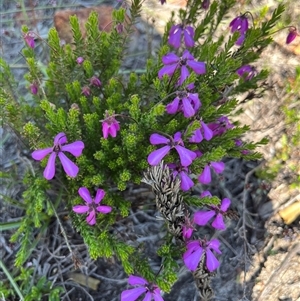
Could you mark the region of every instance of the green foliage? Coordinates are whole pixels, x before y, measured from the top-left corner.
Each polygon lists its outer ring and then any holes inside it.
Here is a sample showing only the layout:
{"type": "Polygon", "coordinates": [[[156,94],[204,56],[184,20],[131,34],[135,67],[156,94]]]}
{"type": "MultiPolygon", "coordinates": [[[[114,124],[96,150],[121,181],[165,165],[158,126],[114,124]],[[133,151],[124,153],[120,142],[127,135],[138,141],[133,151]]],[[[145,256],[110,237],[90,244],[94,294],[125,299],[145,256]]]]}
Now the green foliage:
{"type": "Polygon", "coordinates": [[[300,174],[299,161],[297,157],[299,153],[300,145],[300,81],[300,67],[297,67],[295,71],[296,75],[287,85],[287,96],[285,99],[282,109],[285,115],[285,124],[286,133],[283,134],[281,138],[281,148],[276,153],[275,157],[266,165],[269,167],[259,171],[258,175],[263,178],[268,179],[275,179],[278,174],[282,172],[288,172],[290,175],[290,189],[300,189],[300,174]]]}
{"type": "MultiPolygon", "coordinates": [[[[263,69],[249,81],[238,77],[236,70],[243,65],[253,63],[258,59],[260,52],[272,42],[270,34],[284,9],[280,4],[267,22],[259,23],[247,31],[245,42],[240,48],[235,46],[239,33],[227,36],[219,32],[222,21],[234,4],[234,0],[214,1],[206,14],[200,7],[203,0],[189,0],[186,10],[180,9],[179,14],[180,22],[192,25],[195,29],[196,46],[190,50],[195,59],[206,63],[206,73],[201,76],[192,73],[181,88],[177,84],[180,71],[176,71],[172,77],[165,76],[160,80],[156,75],[163,66],[162,57],[168,53],[177,51],[167,44],[168,31],[174,23],[175,14],[167,25],[162,45],[155,56],[147,61],[145,73],[140,77],[134,70],[127,76],[121,72],[129,38],[134,29],[134,24],[141,12],[143,0],[133,0],[130,10],[131,21],[127,20],[123,7],[113,12],[112,31],[99,31],[96,11],[91,13],[86,24],[86,38],[82,37],[77,16],[69,17],[74,39],[71,45],[61,46],[58,34],[54,28],[50,29],[47,43],[50,49],[50,57],[47,65],[42,67],[33,49],[25,46],[23,53],[29,70],[24,76],[29,85],[34,82],[39,86],[39,92],[27,102],[15,95],[17,86],[7,64],[0,59],[1,76],[5,83],[0,90],[0,108],[4,113],[1,121],[13,127],[22,137],[32,150],[52,147],[55,135],[64,131],[70,143],[80,140],[86,145],[80,157],[69,156],[79,168],[78,176],[72,179],[59,170],[54,181],[45,181],[42,173],[47,163],[48,158],[43,159],[34,174],[27,174],[22,183],[27,187],[21,199],[26,210],[20,226],[11,238],[13,242],[19,241],[21,246],[17,254],[15,263],[18,268],[26,261],[32,249],[39,241],[33,233],[45,234],[50,220],[54,214],[47,190],[60,188],[61,192],[54,207],[63,204],[70,213],[74,227],[82,236],[93,259],[116,256],[128,274],[136,273],[151,281],[155,281],[164,291],[169,292],[177,277],[178,266],[176,260],[181,257],[184,248],[174,244],[169,233],[165,238],[165,242],[157,252],[162,259],[162,271],[155,276],[143,251],[143,244],[136,248],[123,242],[111,231],[116,221],[128,216],[132,203],[126,199],[125,190],[133,184],[139,184],[148,166],[147,156],[158,147],[149,144],[149,137],[153,132],[172,138],[177,131],[181,132],[185,147],[203,153],[189,168],[192,173],[199,174],[203,171],[204,166],[213,161],[220,161],[226,156],[253,160],[261,157],[255,150],[258,144],[266,143],[245,143],[236,147],[236,139],[240,139],[250,128],[238,124],[207,141],[195,144],[188,142],[193,131],[201,126],[200,120],[212,125],[222,116],[232,116],[237,106],[237,95],[246,91],[256,90],[269,73],[263,69]],[[78,187],[87,187],[91,193],[98,187],[107,192],[102,202],[114,208],[110,214],[98,214],[96,225],[92,227],[86,223],[84,215],[75,214],[72,210],[73,205],[82,204],[83,200],[78,195],[78,187]],[[195,83],[194,93],[198,93],[202,104],[200,110],[192,118],[185,118],[181,112],[174,115],[166,114],[165,108],[188,83],[195,83]],[[102,125],[109,115],[119,121],[120,127],[116,137],[103,138],[102,125]],[[118,34],[114,26],[120,22],[124,22],[124,34],[118,34]],[[90,82],[94,75],[102,81],[100,87],[90,82]],[[81,56],[85,61],[80,64],[75,60],[81,56]],[[82,92],[87,86],[91,95],[82,92]]],[[[58,300],[60,289],[51,289],[45,278],[41,278],[34,286],[30,286],[26,292],[26,300],[40,300],[43,294],[49,294],[49,300],[58,300]]],[[[198,207],[210,204],[219,204],[220,200],[216,197],[202,199],[183,194],[185,204],[198,207]]],[[[22,270],[18,279],[23,283],[21,289],[27,288],[26,277],[30,278],[31,269],[22,270]]],[[[173,162],[178,159],[178,154],[173,150],[165,158],[165,162],[173,162]]],[[[289,113],[290,120],[299,120],[296,113],[289,113]]],[[[300,128],[292,142],[298,144],[300,128]]]]}

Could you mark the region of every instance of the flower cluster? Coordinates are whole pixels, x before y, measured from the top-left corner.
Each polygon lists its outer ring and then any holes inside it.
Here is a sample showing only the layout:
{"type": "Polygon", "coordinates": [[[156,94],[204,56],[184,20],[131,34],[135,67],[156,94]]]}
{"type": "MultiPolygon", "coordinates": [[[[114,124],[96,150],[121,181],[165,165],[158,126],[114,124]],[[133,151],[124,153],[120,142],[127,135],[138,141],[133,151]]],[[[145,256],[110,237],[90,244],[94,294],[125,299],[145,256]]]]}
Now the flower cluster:
{"type": "MultiPolygon", "coordinates": [[[[55,136],[54,141],[54,145],[51,147],[39,150],[34,151],[32,154],[32,158],[39,161],[43,159],[50,154],[46,167],[44,171],[44,177],[48,180],[54,179],[56,167],[55,166],[56,157],[58,156],[61,162],[63,168],[67,175],[73,178],[77,176],[79,170],[78,166],[69,159],[63,152],[68,152],[77,157],[81,155],[84,148],[84,143],[81,141],[76,141],[67,145],[67,138],[65,134],[61,132],[55,136]]],[[[79,195],[85,200],[86,204],[84,205],[77,205],[73,207],[73,211],[79,214],[89,213],[86,220],[89,225],[94,225],[96,222],[96,213],[99,212],[105,214],[111,212],[112,208],[110,206],[100,205],[99,204],[105,195],[105,191],[99,188],[96,195],[95,200],[92,199],[88,190],[86,187],[80,187],[78,191],[79,195]]]]}

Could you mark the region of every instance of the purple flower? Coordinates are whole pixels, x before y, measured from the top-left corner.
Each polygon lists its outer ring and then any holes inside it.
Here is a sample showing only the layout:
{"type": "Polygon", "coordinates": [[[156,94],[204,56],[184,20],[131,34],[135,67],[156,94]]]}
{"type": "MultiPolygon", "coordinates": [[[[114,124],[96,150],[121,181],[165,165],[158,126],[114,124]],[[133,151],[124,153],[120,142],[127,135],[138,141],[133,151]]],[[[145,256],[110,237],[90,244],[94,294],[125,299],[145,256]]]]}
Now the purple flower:
{"type": "Polygon", "coordinates": [[[212,139],[213,135],[213,131],[202,121],[200,121],[201,125],[201,128],[196,129],[193,133],[190,139],[189,138],[189,142],[194,143],[200,143],[203,139],[203,138],[208,141],[212,139]]]}
{"type": "Polygon", "coordinates": [[[237,17],[232,20],[229,26],[231,27],[231,32],[234,33],[235,31],[239,31],[241,34],[246,32],[248,29],[248,20],[245,15],[244,15],[237,17]]]}
{"type": "Polygon", "coordinates": [[[245,15],[244,15],[237,17],[232,20],[229,26],[231,27],[231,32],[233,33],[237,31],[240,33],[240,37],[238,39],[235,44],[239,46],[244,42],[246,32],[248,29],[248,20],[245,15]]]}
{"type": "Polygon", "coordinates": [[[225,198],[221,201],[221,205],[215,206],[216,205],[209,206],[211,210],[207,211],[199,211],[194,214],[194,221],[197,225],[202,226],[206,225],[211,218],[215,216],[216,216],[213,222],[212,221],[212,226],[216,229],[223,230],[225,229],[225,225],[223,220],[223,216],[229,207],[231,202],[229,198],[225,198]]]}
{"type": "Polygon", "coordinates": [[[137,285],[138,287],[123,291],[121,294],[121,301],[134,301],[138,299],[142,294],[146,293],[145,298],[142,300],[147,301],[151,301],[153,297],[153,301],[164,301],[162,297],[161,298],[161,294],[160,290],[157,285],[150,283],[147,282],[144,278],[136,276],[130,275],[128,281],[129,284],[133,286],[137,285]]]}
{"type": "Polygon", "coordinates": [[[30,84],[30,89],[32,94],[35,95],[38,93],[38,86],[36,82],[34,82],[30,84]]]}
{"type": "Polygon", "coordinates": [[[178,111],[182,111],[184,113],[184,117],[188,118],[194,116],[196,112],[200,107],[201,103],[198,97],[198,93],[191,93],[187,91],[177,91],[176,94],[177,95],[175,99],[170,103],[166,106],[166,111],[170,114],[174,114],[178,112],[178,111]]]}
{"type": "Polygon", "coordinates": [[[185,50],[182,56],[183,57],[178,57],[176,54],[172,53],[166,54],[168,55],[163,56],[162,60],[163,62],[166,66],[165,66],[159,71],[158,76],[161,79],[166,73],[168,76],[172,76],[179,67],[180,69],[180,77],[177,84],[181,85],[186,79],[189,75],[190,73],[187,67],[188,65],[195,73],[200,74],[204,74],[206,71],[206,66],[204,62],[197,62],[187,49],[185,50]]]}
{"type": "Polygon", "coordinates": [[[81,91],[81,93],[87,97],[91,95],[91,91],[89,87],[88,86],[84,86],[81,91]]]}
{"type": "Polygon", "coordinates": [[[100,87],[102,84],[98,77],[94,76],[93,75],[90,79],[90,84],[97,87],[100,87]]]}
{"type": "Polygon", "coordinates": [[[220,263],[219,262],[215,256],[212,251],[214,251],[219,254],[221,254],[221,251],[219,250],[220,242],[216,239],[212,239],[211,241],[199,240],[192,241],[187,244],[187,250],[183,255],[183,259],[186,266],[189,270],[194,271],[196,270],[201,259],[204,253],[205,253],[205,257],[206,265],[207,269],[211,272],[215,270],[219,267],[220,263]]]}
{"type": "Polygon", "coordinates": [[[72,177],[76,177],[78,173],[79,169],[63,152],[70,152],[73,156],[77,157],[81,155],[85,144],[81,141],[76,141],[70,144],[64,144],[68,142],[66,136],[64,133],[58,133],[54,139],[54,143],[53,147],[48,148],[34,151],[32,154],[32,158],[39,161],[46,157],[49,153],[50,154],[47,165],[45,169],[43,174],[46,179],[50,180],[54,177],[55,173],[55,164],[56,156],[58,156],[60,160],[64,170],[68,176],[72,177]]]}
{"type": "Polygon", "coordinates": [[[201,5],[202,8],[206,10],[208,9],[210,4],[210,0],[203,0],[202,4],[201,5]]]}
{"type": "Polygon", "coordinates": [[[299,37],[299,35],[296,28],[293,26],[292,25],[289,29],[289,34],[287,36],[286,40],[286,44],[290,44],[298,35],[299,37]]]}
{"type": "Polygon", "coordinates": [[[116,26],[115,27],[116,30],[118,34],[119,34],[123,33],[124,29],[124,27],[123,23],[118,22],[116,26]]]}
{"type": "Polygon", "coordinates": [[[105,118],[106,119],[102,120],[102,130],[104,139],[108,139],[108,135],[110,135],[114,138],[116,137],[117,133],[120,129],[119,122],[115,119],[115,115],[109,115],[108,111],[106,111],[105,114],[105,118]]]}
{"type": "Polygon", "coordinates": [[[186,215],[185,219],[185,223],[182,225],[183,235],[184,239],[189,239],[192,235],[192,234],[195,229],[194,225],[194,221],[190,219],[186,215]]]}
{"type": "Polygon", "coordinates": [[[183,142],[181,138],[181,134],[182,133],[179,132],[175,133],[174,138],[169,139],[159,134],[152,134],[150,137],[150,142],[152,145],[165,144],[167,145],[163,147],[150,153],[148,157],[148,163],[151,165],[158,165],[163,158],[167,155],[172,148],[175,148],[179,155],[181,164],[183,167],[189,166],[196,157],[196,153],[192,151],[185,148],[183,142]]]}
{"type": "Polygon", "coordinates": [[[213,136],[219,136],[226,132],[229,128],[230,129],[234,127],[234,125],[230,123],[229,119],[225,116],[223,116],[219,118],[218,119],[216,122],[208,124],[208,127],[212,130],[213,134],[213,136]]]}
{"type": "Polygon", "coordinates": [[[104,214],[110,213],[113,209],[109,206],[103,205],[99,205],[100,201],[101,202],[105,195],[105,191],[101,189],[98,189],[97,192],[95,199],[92,199],[90,195],[89,191],[86,187],[83,187],[79,188],[78,192],[81,197],[86,203],[85,205],[77,205],[73,206],[73,211],[79,214],[89,213],[88,214],[86,218],[86,220],[89,225],[95,225],[96,221],[96,216],[97,212],[104,214]]]}
{"type": "Polygon", "coordinates": [[[160,0],[160,1],[162,5],[167,2],[165,1],[167,0],[160,0]]]}
{"type": "Polygon", "coordinates": [[[244,65],[236,70],[236,72],[239,76],[245,80],[245,81],[250,80],[256,75],[257,75],[257,71],[255,67],[248,65],[244,65]]]}
{"type": "Polygon", "coordinates": [[[30,31],[24,34],[24,39],[26,43],[29,47],[33,49],[35,46],[35,42],[34,37],[35,39],[35,34],[32,32],[30,31]]]}
{"type": "Polygon", "coordinates": [[[221,171],[222,173],[225,168],[225,164],[222,162],[211,162],[205,166],[201,174],[199,175],[198,180],[203,184],[209,184],[211,181],[211,172],[210,167],[212,167],[218,175],[221,171]]]}
{"type": "Polygon", "coordinates": [[[76,60],[77,64],[81,65],[84,61],[84,58],[82,57],[78,57],[76,60]]]}
{"type": "Polygon", "coordinates": [[[174,47],[175,48],[179,48],[181,44],[181,40],[182,34],[183,32],[184,38],[184,42],[186,47],[193,47],[195,43],[193,39],[194,37],[194,30],[191,26],[187,26],[182,24],[177,24],[179,25],[173,25],[171,28],[169,35],[168,43],[174,47]]]}
{"type": "Polygon", "coordinates": [[[173,170],[173,176],[175,177],[179,177],[180,181],[180,186],[183,191],[187,191],[192,187],[194,186],[194,183],[189,176],[189,169],[180,165],[177,165],[173,163],[169,164],[168,163],[168,167],[172,170],[173,170]]]}

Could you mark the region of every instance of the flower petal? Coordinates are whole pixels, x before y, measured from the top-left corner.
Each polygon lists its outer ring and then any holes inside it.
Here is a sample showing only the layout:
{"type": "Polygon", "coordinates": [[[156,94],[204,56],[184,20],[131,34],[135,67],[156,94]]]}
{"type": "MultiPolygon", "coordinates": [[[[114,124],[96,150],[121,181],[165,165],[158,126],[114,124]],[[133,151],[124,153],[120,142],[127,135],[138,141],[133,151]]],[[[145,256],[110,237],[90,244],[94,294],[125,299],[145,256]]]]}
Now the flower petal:
{"type": "Polygon", "coordinates": [[[193,134],[189,140],[189,142],[194,143],[200,143],[203,139],[203,137],[200,129],[201,128],[197,129],[193,132],[193,134]]]}
{"type": "Polygon", "coordinates": [[[181,171],[180,174],[181,182],[180,186],[183,191],[187,191],[188,190],[195,185],[194,184],[194,183],[188,175],[183,171],[181,171]]]}
{"type": "Polygon", "coordinates": [[[183,109],[184,117],[188,118],[193,116],[195,115],[195,111],[188,98],[183,98],[182,102],[183,106],[183,109]]]}
{"type": "Polygon", "coordinates": [[[180,59],[176,54],[172,53],[170,53],[166,54],[166,55],[162,57],[162,61],[165,65],[174,64],[178,63],[180,59]]]}
{"type": "Polygon", "coordinates": [[[163,75],[167,74],[168,76],[172,76],[177,68],[178,66],[178,64],[174,64],[170,65],[167,65],[162,68],[158,73],[158,77],[161,79],[163,76],[163,75]]]}
{"type": "Polygon", "coordinates": [[[76,177],[78,173],[79,169],[77,165],[70,160],[63,152],[59,152],[58,154],[58,158],[59,157],[64,170],[68,176],[72,177],[76,177]]]}
{"type": "Polygon", "coordinates": [[[165,146],[161,148],[157,150],[156,150],[149,154],[148,159],[148,163],[151,165],[158,165],[161,161],[168,153],[170,150],[170,146],[165,146]]]}
{"type": "Polygon", "coordinates": [[[188,239],[192,236],[193,230],[193,228],[188,228],[185,226],[184,225],[182,229],[183,233],[183,237],[186,239],[188,239]]]}
{"type": "Polygon", "coordinates": [[[166,106],[166,110],[168,112],[166,113],[173,114],[177,113],[179,104],[179,99],[177,96],[173,101],[166,106]]]}
{"type": "Polygon", "coordinates": [[[150,136],[150,142],[152,145],[165,144],[169,143],[170,141],[169,139],[164,136],[155,133],[150,136]]]}
{"type": "Polygon", "coordinates": [[[211,182],[211,174],[210,167],[207,165],[206,165],[203,170],[202,172],[198,178],[199,182],[201,182],[203,184],[207,184],[211,182]]]}
{"type": "Polygon", "coordinates": [[[67,142],[67,138],[65,133],[61,132],[57,134],[54,139],[54,143],[55,145],[59,144],[61,145],[66,143],[67,142]]]}
{"type": "Polygon", "coordinates": [[[78,192],[82,199],[86,201],[86,203],[90,204],[90,203],[94,202],[93,201],[90,194],[89,190],[85,187],[80,187],[78,190],[78,192]]]}
{"type": "Polygon", "coordinates": [[[194,30],[191,26],[187,26],[184,31],[184,40],[186,47],[194,47],[195,43],[193,38],[194,36],[194,30]]]}
{"type": "Polygon", "coordinates": [[[148,291],[145,296],[143,300],[144,301],[151,301],[152,299],[152,293],[149,291],[148,291]]]}
{"type": "Polygon", "coordinates": [[[206,197],[212,197],[212,193],[211,195],[210,191],[206,190],[207,191],[203,191],[200,196],[201,198],[206,197]]]}
{"type": "Polygon", "coordinates": [[[185,167],[190,165],[192,162],[196,157],[197,156],[196,153],[190,150],[186,149],[186,148],[179,145],[176,145],[175,148],[177,151],[179,155],[180,159],[181,165],[185,167]]]}
{"type": "Polygon", "coordinates": [[[221,203],[220,209],[224,212],[227,211],[227,210],[229,207],[231,203],[230,199],[228,198],[224,198],[221,203]]]}
{"type": "Polygon", "coordinates": [[[90,225],[95,225],[96,223],[96,214],[95,210],[92,210],[86,218],[87,223],[90,225]]]}
{"type": "Polygon", "coordinates": [[[181,38],[182,30],[179,25],[179,28],[178,25],[173,25],[170,31],[168,42],[171,45],[175,48],[179,48],[181,43],[181,38]]]}
{"type": "Polygon", "coordinates": [[[203,249],[200,247],[188,256],[183,255],[183,259],[186,266],[189,270],[194,271],[195,271],[198,265],[200,260],[201,260],[202,252],[203,254],[203,249]]]}
{"type": "Polygon", "coordinates": [[[153,295],[154,301],[164,301],[162,297],[161,296],[160,290],[161,289],[157,288],[153,291],[152,297],[153,295]]]}
{"type": "Polygon", "coordinates": [[[207,244],[207,248],[208,247],[212,249],[219,254],[223,253],[219,250],[220,242],[218,239],[213,239],[207,244]]]}
{"type": "Polygon", "coordinates": [[[226,227],[224,223],[222,214],[220,213],[218,213],[216,217],[212,223],[212,225],[215,229],[224,230],[226,227]]]}
{"type": "Polygon", "coordinates": [[[183,53],[182,58],[185,59],[190,60],[194,60],[194,58],[192,54],[187,50],[186,49],[183,53]]]}
{"type": "Polygon", "coordinates": [[[225,166],[224,162],[211,162],[210,164],[213,169],[214,169],[217,174],[218,174],[224,171],[225,167],[225,166]]]}
{"type": "Polygon", "coordinates": [[[106,139],[108,138],[109,129],[110,127],[107,122],[102,122],[102,128],[103,138],[106,139]]]}
{"type": "Polygon", "coordinates": [[[206,66],[205,62],[199,62],[192,60],[188,60],[187,63],[188,66],[193,69],[194,72],[198,74],[205,74],[206,72],[206,66]]]}
{"type": "Polygon", "coordinates": [[[208,141],[211,140],[213,136],[213,132],[205,123],[201,121],[201,126],[203,127],[201,127],[203,130],[203,134],[204,138],[208,141]]]}
{"type": "Polygon", "coordinates": [[[211,272],[215,270],[219,267],[220,263],[219,262],[212,252],[207,247],[206,252],[206,265],[209,271],[211,272]]]}
{"type": "Polygon", "coordinates": [[[179,85],[181,85],[188,77],[190,73],[188,69],[184,64],[181,68],[181,74],[179,80],[179,85]]]}
{"type": "Polygon", "coordinates": [[[216,213],[216,212],[212,210],[210,211],[199,211],[194,214],[194,221],[197,225],[202,226],[206,225],[208,222],[216,213]]]}
{"type": "Polygon", "coordinates": [[[99,206],[96,208],[98,212],[103,213],[101,214],[106,214],[111,212],[112,211],[112,207],[104,205],[100,205],[102,206],[99,206]]]}
{"type": "Polygon", "coordinates": [[[94,200],[96,204],[99,204],[104,197],[105,195],[105,191],[102,189],[98,189],[97,192],[96,196],[94,200]]]}
{"type": "Polygon", "coordinates": [[[61,149],[62,151],[66,151],[70,153],[74,156],[77,157],[81,155],[84,147],[84,143],[81,141],[75,141],[75,142],[62,146],[61,149]]]}
{"type": "Polygon", "coordinates": [[[80,214],[81,214],[85,213],[89,211],[89,206],[85,205],[77,205],[73,206],[72,210],[77,213],[80,214]]]}
{"type": "Polygon", "coordinates": [[[54,177],[55,173],[55,165],[56,153],[54,152],[53,151],[49,157],[46,167],[43,174],[46,179],[49,180],[50,180],[54,177]]]}
{"type": "Polygon", "coordinates": [[[32,153],[32,155],[31,155],[34,160],[38,160],[38,161],[43,159],[44,158],[53,151],[53,147],[49,147],[51,148],[40,149],[42,150],[37,150],[32,153]]]}
{"type": "Polygon", "coordinates": [[[133,301],[137,300],[137,298],[147,291],[145,287],[137,287],[139,288],[135,288],[123,291],[121,294],[121,301],[133,301]]]}
{"type": "Polygon", "coordinates": [[[147,280],[143,278],[138,276],[130,275],[128,279],[128,283],[133,286],[136,285],[144,285],[148,284],[148,281],[147,280]]]}

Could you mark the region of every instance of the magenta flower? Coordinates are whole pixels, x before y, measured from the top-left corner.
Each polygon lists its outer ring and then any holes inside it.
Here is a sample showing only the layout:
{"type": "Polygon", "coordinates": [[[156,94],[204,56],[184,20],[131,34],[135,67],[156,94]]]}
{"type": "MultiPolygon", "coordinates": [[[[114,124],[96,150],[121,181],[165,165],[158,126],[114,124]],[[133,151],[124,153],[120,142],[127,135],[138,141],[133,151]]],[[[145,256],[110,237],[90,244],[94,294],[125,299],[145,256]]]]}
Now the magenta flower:
{"type": "Polygon", "coordinates": [[[290,44],[298,35],[299,37],[299,35],[296,28],[293,26],[292,25],[289,29],[289,33],[286,39],[286,44],[290,44]]]}
{"type": "Polygon", "coordinates": [[[244,65],[236,70],[236,72],[239,76],[245,80],[245,81],[250,80],[255,76],[257,75],[257,71],[255,67],[248,65],[244,65]]]}
{"type": "Polygon", "coordinates": [[[32,94],[35,95],[38,93],[38,86],[36,82],[34,82],[30,84],[30,87],[29,85],[32,94]]]}
{"type": "Polygon", "coordinates": [[[204,74],[206,71],[206,66],[204,62],[197,62],[187,49],[185,50],[182,56],[183,57],[178,57],[176,54],[172,53],[166,54],[168,55],[163,56],[162,60],[163,62],[166,66],[165,66],[159,71],[158,76],[161,79],[166,73],[166,75],[171,76],[174,74],[176,70],[180,68],[180,77],[177,84],[181,85],[186,79],[189,75],[190,73],[187,67],[187,66],[191,68],[195,73],[200,74],[204,74]]]}
{"type": "Polygon", "coordinates": [[[187,244],[187,250],[183,255],[183,259],[186,266],[189,270],[194,271],[196,270],[201,259],[205,252],[205,256],[206,266],[209,271],[212,272],[218,268],[220,264],[219,262],[215,256],[212,251],[214,251],[219,254],[221,254],[221,251],[219,249],[220,243],[217,239],[213,239],[210,241],[202,240],[198,240],[192,241],[187,244]]]}
{"type": "Polygon", "coordinates": [[[225,164],[222,162],[211,162],[205,166],[201,174],[199,175],[198,180],[203,184],[209,184],[211,181],[211,172],[210,167],[212,167],[218,175],[221,171],[222,173],[225,168],[225,164]]]}
{"type": "Polygon", "coordinates": [[[194,116],[197,111],[200,107],[201,103],[198,97],[198,93],[191,93],[187,91],[177,91],[176,94],[177,95],[175,99],[170,103],[166,106],[166,111],[170,114],[174,114],[178,112],[178,111],[182,111],[184,113],[184,117],[188,118],[194,116]]]}
{"type": "Polygon", "coordinates": [[[208,127],[212,130],[213,134],[213,136],[219,136],[226,132],[229,129],[233,128],[234,126],[229,120],[226,116],[223,116],[219,118],[218,119],[216,122],[208,124],[208,127]]]}
{"type": "Polygon", "coordinates": [[[248,20],[245,15],[241,15],[241,16],[234,18],[231,22],[229,26],[231,27],[231,31],[232,33],[237,31],[240,33],[240,37],[239,38],[236,42],[235,44],[239,46],[244,42],[246,32],[248,29],[248,20]]]}
{"type": "Polygon", "coordinates": [[[208,141],[212,139],[213,135],[213,131],[202,121],[200,121],[201,125],[201,128],[197,129],[193,132],[193,134],[189,140],[189,142],[194,143],[200,143],[203,139],[203,138],[208,141]]]}
{"type": "Polygon", "coordinates": [[[173,163],[169,164],[168,163],[168,167],[172,170],[173,170],[173,173],[172,173],[174,177],[178,177],[180,180],[180,186],[183,191],[187,191],[192,187],[194,186],[194,183],[189,176],[189,169],[180,165],[177,165],[173,163]]]}
{"type": "Polygon", "coordinates": [[[185,218],[185,222],[182,226],[183,234],[182,232],[184,239],[188,240],[192,235],[192,234],[195,229],[194,224],[195,224],[193,220],[189,219],[190,218],[186,216],[185,218]]]}
{"type": "Polygon", "coordinates": [[[142,301],[151,301],[152,299],[155,301],[164,301],[162,297],[161,298],[161,294],[160,290],[157,285],[150,283],[147,282],[144,278],[136,276],[130,275],[128,281],[129,284],[133,286],[138,286],[138,287],[123,291],[121,294],[121,301],[134,301],[138,299],[142,294],[146,293],[145,297],[142,301]]]}
{"type": "Polygon", "coordinates": [[[175,48],[179,48],[181,44],[181,39],[183,33],[184,36],[184,42],[186,47],[193,47],[195,43],[193,39],[194,37],[194,30],[191,26],[187,26],[182,24],[177,24],[179,25],[173,25],[171,28],[169,35],[168,43],[174,47],[175,48]]]}
{"type": "Polygon", "coordinates": [[[210,4],[210,0],[203,0],[202,4],[201,5],[202,8],[206,10],[208,9],[210,4]]]}
{"type": "Polygon", "coordinates": [[[91,95],[91,91],[89,87],[88,86],[84,86],[81,90],[81,94],[85,95],[87,97],[91,95]]]}
{"type": "Polygon", "coordinates": [[[86,218],[86,220],[89,225],[95,225],[96,221],[96,216],[97,212],[104,214],[110,213],[113,209],[109,206],[105,205],[99,205],[100,201],[101,202],[105,195],[105,191],[101,189],[98,189],[97,192],[95,199],[92,199],[90,195],[89,191],[86,187],[83,187],[79,188],[78,192],[81,197],[86,203],[85,205],[77,205],[73,206],[73,211],[79,214],[89,213],[88,214],[86,218]]]}
{"type": "Polygon", "coordinates": [[[50,154],[47,165],[45,169],[43,174],[46,179],[50,180],[54,177],[55,173],[55,164],[56,156],[58,156],[60,160],[64,170],[68,176],[72,177],[76,177],[78,173],[79,169],[63,152],[70,152],[73,156],[77,157],[81,155],[85,144],[81,141],[76,141],[70,144],[64,144],[68,142],[66,136],[64,133],[58,133],[54,139],[54,143],[53,147],[48,148],[34,151],[32,154],[32,158],[39,161],[46,157],[49,153],[50,154]]]}
{"type": "Polygon", "coordinates": [[[84,58],[82,57],[78,57],[76,60],[77,64],[81,65],[84,61],[84,58]]]}
{"type": "Polygon", "coordinates": [[[105,118],[106,119],[102,120],[102,130],[104,139],[108,139],[108,135],[110,135],[114,138],[116,137],[117,133],[120,129],[119,122],[115,119],[115,115],[109,115],[108,111],[106,111],[105,114],[105,118]]]}
{"type": "Polygon", "coordinates": [[[90,79],[90,84],[94,86],[99,87],[102,85],[101,81],[96,76],[92,76],[90,79]]]}
{"type": "Polygon", "coordinates": [[[148,157],[148,163],[151,165],[158,165],[163,158],[167,155],[172,148],[175,148],[179,155],[181,164],[183,167],[189,166],[196,157],[196,153],[192,151],[185,148],[183,142],[181,138],[181,134],[182,133],[179,132],[175,133],[174,138],[169,139],[159,134],[152,134],[150,137],[150,142],[152,145],[165,144],[167,145],[163,147],[150,153],[148,157]]]}
{"type": "Polygon", "coordinates": [[[35,42],[34,37],[35,39],[35,34],[32,32],[30,31],[26,33],[25,32],[24,36],[23,36],[26,43],[29,47],[33,49],[35,46],[35,42]]]}
{"type": "Polygon", "coordinates": [[[212,210],[206,211],[199,211],[194,214],[194,221],[197,225],[202,226],[206,225],[210,219],[216,216],[213,222],[212,221],[212,226],[216,229],[223,230],[226,228],[224,222],[223,217],[225,213],[229,207],[231,202],[229,198],[225,198],[221,201],[221,205],[215,206],[214,204],[208,207],[212,210]]]}

